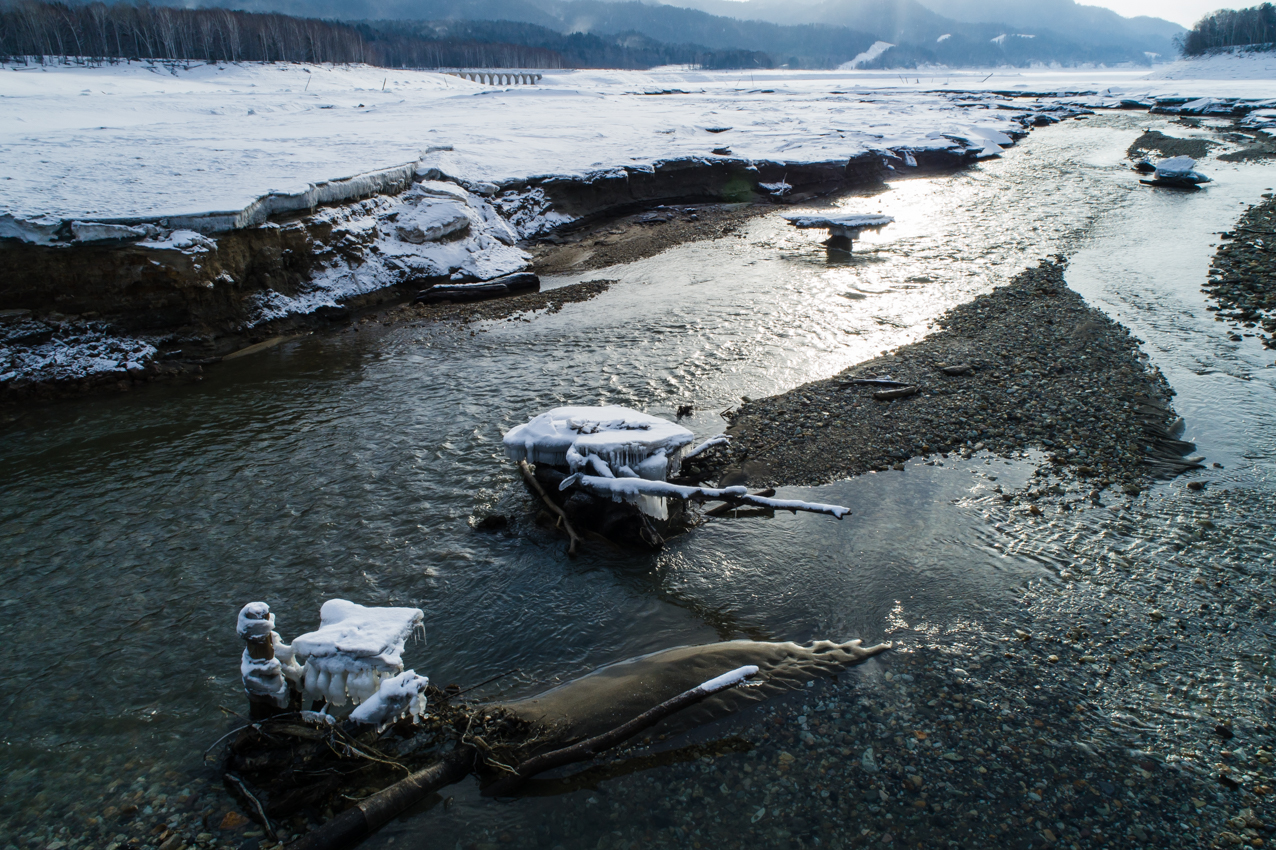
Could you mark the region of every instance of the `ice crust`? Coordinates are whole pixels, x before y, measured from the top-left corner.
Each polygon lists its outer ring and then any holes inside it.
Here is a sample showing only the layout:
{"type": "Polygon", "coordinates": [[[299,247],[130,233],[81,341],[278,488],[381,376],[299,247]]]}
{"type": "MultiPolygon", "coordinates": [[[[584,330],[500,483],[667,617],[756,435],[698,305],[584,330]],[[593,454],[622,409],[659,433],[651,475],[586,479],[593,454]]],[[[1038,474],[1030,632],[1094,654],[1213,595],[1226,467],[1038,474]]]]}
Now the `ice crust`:
{"type": "Polygon", "coordinates": [[[423,626],[424,613],[416,608],[375,608],[363,606],[341,599],[326,601],[321,609],[321,624],[319,629],[296,638],[291,646],[298,658],[304,660],[304,692],[326,699],[331,706],[345,705],[348,696],[357,706],[377,693],[383,678],[396,676],[404,670],[401,657],[407,638],[423,626]]]}
{"type": "Polygon", "coordinates": [[[798,229],[827,229],[832,236],[857,237],[864,229],[877,229],[894,222],[894,218],[886,215],[868,214],[858,214],[854,215],[834,216],[790,215],[784,217],[798,229]]]}
{"type": "Polygon", "coordinates": [[[253,659],[246,648],[241,655],[241,676],[246,692],[252,695],[270,697],[280,708],[288,706],[291,685],[299,685],[302,675],[302,668],[297,664],[293,648],[285,643],[278,633],[274,631],[275,619],[265,602],[251,602],[242,608],[237,621],[237,633],[242,638],[260,638],[269,635],[274,649],[274,659],[253,659]]]}

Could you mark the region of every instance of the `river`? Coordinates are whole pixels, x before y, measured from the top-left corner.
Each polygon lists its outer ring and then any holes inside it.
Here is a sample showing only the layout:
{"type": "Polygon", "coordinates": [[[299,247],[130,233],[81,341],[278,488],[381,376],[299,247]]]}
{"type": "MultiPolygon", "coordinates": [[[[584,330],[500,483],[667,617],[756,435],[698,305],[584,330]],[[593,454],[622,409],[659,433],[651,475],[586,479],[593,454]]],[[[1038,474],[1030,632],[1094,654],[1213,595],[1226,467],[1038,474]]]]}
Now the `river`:
{"type": "MultiPolygon", "coordinates": [[[[983,458],[780,492],[784,496],[847,504],[855,513],[844,522],[808,515],[707,523],[655,553],[619,554],[589,545],[578,559],[529,522],[529,501],[499,444],[504,430],[554,405],[612,403],[671,417],[681,403],[697,408],[685,424],[703,438],[723,429],[718,413],[741,400],[781,392],[919,338],[945,309],[986,291],[1045,255],[1066,254],[1068,284],[1133,331],[1178,394],[1174,404],[1211,467],[1211,488],[1240,492],[1246,520],[1272,550],[1275,367],[1256,339],[1230,340],[1200,291],[1219,233],[1276,181],[1269,165],[1204,162],[1215,183],[1192,195],[1142,187],[1124,161],[1125,149],[1146,126],[1173,134],[1202,133],[1144,113],[1117,112],[1037,130],[1001,157],[961,173],[900,181],[832,202],[846,212],[883,212],[897,222],[858,244],[851,259],[830,259],[813,232],[793,230],[776,213],[751,220],[736,237],[679,246],[626,266],[545,281],[548,287],[604,277],[618,281],[601,296],[548,315],[468,327],[399,325],[304,338],[209,370],[205,381],[32,410],[0,431],[0,682],[4,686],[0,821],[19,846],[75,845],[80,823],[142,790],[140,806],[157,820],[223,806],[201,761],[204,748],[238,722],[218,709],[243,710],[234,615],[249,600],[269,601],[285,640],[317,626],[319,604],[330,597],[424,609],[427,640],[410,643],[404,661],[437,684],[471,684],[516,669],[484,693],[504,697],[529,694],[607,663],[674,646],[732,638],[889,640],[921,649],[947,635],[980,630],[1020,605],[1023,587],[1054,583],[1069,567],[1058,542],[1078,520],[1035,526],[1013,523],[990,506],[992,479],[1007,487],[1026,483],[1036,460],[983,458]],[[493,511],[514,517],[508,534],[477,533],[471,522],[493,511]]],[[[499,806],[470,792],[448,821],[438,809],[407,819],[376,840],[384,845],[423,833],[463,845],[487,829],[528,836],[586,791],[499,806]]],[[[1083,521],[1100,539],[1113,523],[1151,547],[1170,540],[1185,491],[1178,482],[1155,487],[1142,514],[1097,512],[1083,521]]]]}

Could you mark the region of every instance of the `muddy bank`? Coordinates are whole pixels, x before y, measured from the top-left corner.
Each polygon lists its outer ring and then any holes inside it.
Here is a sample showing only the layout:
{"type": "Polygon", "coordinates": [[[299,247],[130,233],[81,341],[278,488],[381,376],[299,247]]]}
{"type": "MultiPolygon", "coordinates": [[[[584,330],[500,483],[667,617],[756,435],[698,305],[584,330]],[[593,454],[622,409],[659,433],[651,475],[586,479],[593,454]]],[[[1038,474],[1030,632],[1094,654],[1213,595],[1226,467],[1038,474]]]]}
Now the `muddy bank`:
{"type": "Polygon", "coordinates": [[[771,202],[717,205],[675,206],[662,205],[650,211],[626,216],[550,236],[529,247],[533,260],[532,270],[543,275],[594,270],[648,258],[677,245],[689,242],[722,238],[738,232],[742,223],[775,210],[771,202]]]}
{"type": "Polygon", "coordinates": [[[1268,193],[1265,201],[1246,210],[1233,230],[1222,235],[1227,241],[1219,248],[1212,262],[1209,281],[1204,288],[1215,300],[1218,321],[1234,322],[1232,336],[1236,341],[1258,335],[1267,348],[1276,348],[1276,203],[1268,193]]]}
{"type": "Polygon", "coordinates": [[[1035,448],[1047,452],[1054,463],[1103,488],[1114,484],[1136,493],[1150,475],[1174,475],[1191,465],[1182,456],[1194,447],[1172,439],[1176,418],[1168,406],[1172,392],[1161,375],[1141,358],[1137,339],[1065,286],[1061,263],[1049,260],[1016,276],[1011,283],[947,312],[937,323],[941,329],[917,343],[776,397],[744,402],[731,416],[732,445],[725,460],[703,471],[724,481],[754,486],[820,483],[873,471],[900,469],[907,458],[957,452],[967,455],[981,450],[1008,455],[1035,448]]]}

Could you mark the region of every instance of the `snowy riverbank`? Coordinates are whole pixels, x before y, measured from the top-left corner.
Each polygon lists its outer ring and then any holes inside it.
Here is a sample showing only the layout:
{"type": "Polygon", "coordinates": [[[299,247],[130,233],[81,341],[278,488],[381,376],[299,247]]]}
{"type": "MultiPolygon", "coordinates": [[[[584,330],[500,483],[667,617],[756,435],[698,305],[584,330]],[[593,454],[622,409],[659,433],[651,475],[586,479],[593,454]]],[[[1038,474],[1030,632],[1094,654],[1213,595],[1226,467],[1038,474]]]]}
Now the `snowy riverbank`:
{"type": "Polygon", "coordinates": [[[315,315],[330,321],[410,294],[434,282],[483,280],[524,267],[530,259],[516,243],[589,219],[669,203],[767,199],[789,202],[997,155],[1028,129],[1099,108],[1147,108],[1198,115],[1241,117],[1257,128],[1276,112],[1267,59],[1248,55],[1147,69],[959,72],[799,72],[587,71],[546,73],[537,85],[492,86],[437,72],[391,71],[363,66],[241,65],[10,65],[0,68],[0,242],[9,274],[0,297],[0,389],[42,397],[188,372],[246,345],[305,330],[315,315]]]}

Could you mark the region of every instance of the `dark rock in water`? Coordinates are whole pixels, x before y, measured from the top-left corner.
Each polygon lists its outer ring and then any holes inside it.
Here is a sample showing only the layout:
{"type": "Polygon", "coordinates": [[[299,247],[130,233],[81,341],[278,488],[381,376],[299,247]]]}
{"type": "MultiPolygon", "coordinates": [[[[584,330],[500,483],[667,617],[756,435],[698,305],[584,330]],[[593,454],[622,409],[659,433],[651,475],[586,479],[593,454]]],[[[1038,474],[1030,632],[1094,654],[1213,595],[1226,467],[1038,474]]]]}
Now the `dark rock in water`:
{"type": "Polygon", "coordinates": [[[679,419],[689,416],[694,412],[694,407],[688,403],[684,405],[680,405],[677,409],[676,416],[679,419]]]}
{"type": "Polygon", "coordinates": [[[713,154],[722,156],[726,156],[731,154],[731,149],[728,147],[720,147],[712,150],[713,154]]]}
{"type": "Polygon", "coordinates": [[[474,526],[477,531],[490,532],[500,531],[508,527],[509,523],[508,517],[497,514],[493,514],[482,518],[474,526]]]}
{"type": "Polygon", "coordinates": [[[519,272],[480,283],[466,284],[446,284],[433,286],[421,292],[415,302],[429,304],[452,302],[471,302],[503,297],[518,293],[540,291],[540,276],[530,272],[519,272]]]}
{"type": "Polygon", "coordinates": [[[1134,166],[1134,168],[1137,172],[1146,174],[1155,172],[1156,168],[1154,164],[1145,159],[1138,161],[1134,166]]]}

